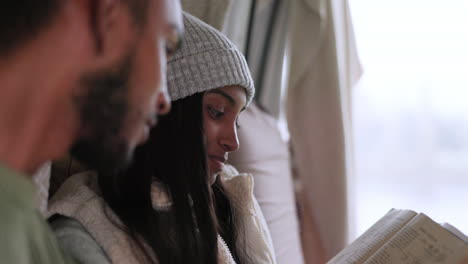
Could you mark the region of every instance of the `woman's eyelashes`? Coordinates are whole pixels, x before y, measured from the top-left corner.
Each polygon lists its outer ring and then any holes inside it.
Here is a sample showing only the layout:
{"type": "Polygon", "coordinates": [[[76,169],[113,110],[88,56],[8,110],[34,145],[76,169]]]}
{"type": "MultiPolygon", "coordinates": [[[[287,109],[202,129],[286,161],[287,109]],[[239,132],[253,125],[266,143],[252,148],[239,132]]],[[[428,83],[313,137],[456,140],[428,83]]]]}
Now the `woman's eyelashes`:
{"type": "Polygon", "coordinates": [[[210,115],[213,119],[218,120],[223,117],[225,113],[224,114],[224,110],[220,110],[215,108],[216,107],[208,106],[208,111],[210,115]]]}
{"type": "MultiPolygon", "coordinates": [[[[219,120],[223,118],[226,114],[223,108],[221,111],[220,109],[212,106],[207,106],[208,112],[211,118],[215,120],[219,120]]],[[[235,124],[236,128],[238,129],[240,128],[239,121],[236,117],[235,124]]]]}

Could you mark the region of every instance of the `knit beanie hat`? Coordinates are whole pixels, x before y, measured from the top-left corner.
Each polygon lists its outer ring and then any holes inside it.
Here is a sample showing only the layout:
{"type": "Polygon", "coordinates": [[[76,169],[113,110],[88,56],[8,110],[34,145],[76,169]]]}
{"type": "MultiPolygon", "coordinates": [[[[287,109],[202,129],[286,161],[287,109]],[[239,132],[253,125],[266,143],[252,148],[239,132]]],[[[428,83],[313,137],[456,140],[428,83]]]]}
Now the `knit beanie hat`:
{"type": "Polygon", "coordinates": [[[168,78],[168,88],[171,99],[173,101],[201,92],[232,85],[237,85],[245,88],[247,96],[247,105],[252,99],[255,91],[253,81],[246,61],[243,55],[228,38],[218,31],[200,20],[185,12],[183,15],[185,31],[182,46],[168,62],[167,74],[168,78]]]}

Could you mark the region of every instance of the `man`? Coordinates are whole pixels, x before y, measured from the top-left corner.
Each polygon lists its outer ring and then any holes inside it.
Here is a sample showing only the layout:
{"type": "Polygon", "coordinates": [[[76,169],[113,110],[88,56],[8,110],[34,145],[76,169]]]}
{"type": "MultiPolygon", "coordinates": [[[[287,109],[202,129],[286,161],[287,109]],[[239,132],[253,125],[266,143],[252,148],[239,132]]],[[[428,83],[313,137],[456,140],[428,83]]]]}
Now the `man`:
{"type": "Polygon", "coordinates": [[[181,37],[182,25],[180,3],[175,0],[8,0],[3,2],[0,11],[0,211],[0,258],[2,263],[66,263],[70,260],[61,252],[49,228],[36,211],[33,199],[34,193],[30,176],[44,161],[59,158],[71,149],[75,157],[92,167],[99,170],[120,168],[129,162],[134,148],[145,141],[151,126],[155,125],[155,115],[167,113],[170,107],[165,84],[165,61],[178,47],[181,37]]]}

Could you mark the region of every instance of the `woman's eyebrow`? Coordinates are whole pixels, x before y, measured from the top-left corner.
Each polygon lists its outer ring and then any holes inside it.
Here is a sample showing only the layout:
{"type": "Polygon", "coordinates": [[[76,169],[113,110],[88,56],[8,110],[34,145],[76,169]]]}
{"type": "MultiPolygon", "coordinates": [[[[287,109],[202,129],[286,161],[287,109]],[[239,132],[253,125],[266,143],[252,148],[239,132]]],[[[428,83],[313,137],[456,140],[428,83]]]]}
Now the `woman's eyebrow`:
{"type": "Polygon", "coordinates": [[[208,93],[213,93],[218,94],[224,97],[229,101],[231,105],[235,106],[236,104],[236,102],[233,97],[232,97],[228,94],[221,90],[219,90],[215,89],[215,90],[208,91],[208,93]]]}

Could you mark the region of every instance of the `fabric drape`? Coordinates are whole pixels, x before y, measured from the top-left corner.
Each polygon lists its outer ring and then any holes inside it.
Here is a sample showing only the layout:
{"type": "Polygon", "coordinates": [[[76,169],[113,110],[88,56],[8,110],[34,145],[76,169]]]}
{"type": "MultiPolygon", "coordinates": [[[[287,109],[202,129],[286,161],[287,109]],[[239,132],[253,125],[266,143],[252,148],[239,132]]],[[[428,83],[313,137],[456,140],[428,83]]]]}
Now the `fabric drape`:
{"type": "Polygon", "coordinates": [[[182,0],[181,2],[183,10],[187,11],[191,14],[217,29],[221,29],[224,25],[225,17],[229,7],[232,0],[182,0]]]}
{"type": "Polygon", "coordinates": [[[287,99],[287,117],[296,168],[307,196],[313,219],[318,228],[327,259],[329,259],[337,253],[346,245],[348,229],[347,188],[347,176],[350,169],[350,138],[348,133],[350,125],[349,91],[353,82],[347,82],[350,73],[349,69],[354,68],[358,74],[360,69],[353,43],[352,33],[342,26],[350,22],[349,17],[335,17],[334,7],[347,7],[344,0],[335,1],[317,0],[295,0],[293,9],[290,48],[290,75],[287,99]],[[337,25],[337,19],[343,23],[337,25]],[[343,30],[348,34],[343,36],[343,30]]]}

